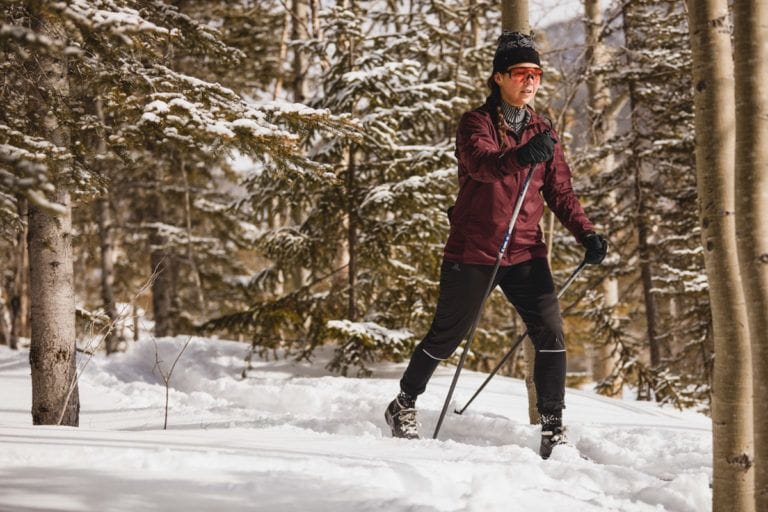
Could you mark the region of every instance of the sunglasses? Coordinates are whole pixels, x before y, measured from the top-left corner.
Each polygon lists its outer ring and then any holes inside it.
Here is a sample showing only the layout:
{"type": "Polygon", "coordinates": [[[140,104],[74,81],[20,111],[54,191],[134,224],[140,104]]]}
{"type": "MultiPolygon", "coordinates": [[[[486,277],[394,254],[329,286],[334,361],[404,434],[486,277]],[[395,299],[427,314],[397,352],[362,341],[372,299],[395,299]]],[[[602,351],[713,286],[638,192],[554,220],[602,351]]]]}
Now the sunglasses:
{"type": "Polygon", "coordinates": [[[512,78],[517,78],[520,82],[524,82],[530,77],[535,81],[540,81],[543,75],[543,71],[541,68],[523,67],[518,67],[509,69],[503,72],[507,74],[512,78]]]}

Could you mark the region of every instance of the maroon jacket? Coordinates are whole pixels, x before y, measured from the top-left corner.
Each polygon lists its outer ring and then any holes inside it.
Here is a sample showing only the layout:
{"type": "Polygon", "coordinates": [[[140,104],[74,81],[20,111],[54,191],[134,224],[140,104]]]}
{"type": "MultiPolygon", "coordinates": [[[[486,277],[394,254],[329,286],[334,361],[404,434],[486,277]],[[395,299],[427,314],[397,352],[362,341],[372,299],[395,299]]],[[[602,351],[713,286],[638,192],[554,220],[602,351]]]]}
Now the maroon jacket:
{"type": "MultiPolygon", "coordinates": [[[[518,141],[513,132],[508,130],[507,144],[501,144],[487,105],[465,113],[459,123],[456,142],[456,155],[458,162],[459,194],[449,214],[451,224],[449,237],[444,250],[444,258],[451,262],[493,265],[515,207],[515,203],[530,166],[519,166],[515,156],[516,148],[526,143],[534,135],[549,129],[549,124],[533,110],[530,122],[523,130],[518,141]]],[[[594,230],[572,189],[570,169],[566,163],[559,139],[551,160],[537,165],[510,241],[501,262],[502,266],[517,264],[538,257],[546,257],[547,252],[539,223],[544,211],[544,200],[567,229],[580,241],[586,233],[594,230]]],[[[558,140],[553,129],[551,135],[558,140]]]]}

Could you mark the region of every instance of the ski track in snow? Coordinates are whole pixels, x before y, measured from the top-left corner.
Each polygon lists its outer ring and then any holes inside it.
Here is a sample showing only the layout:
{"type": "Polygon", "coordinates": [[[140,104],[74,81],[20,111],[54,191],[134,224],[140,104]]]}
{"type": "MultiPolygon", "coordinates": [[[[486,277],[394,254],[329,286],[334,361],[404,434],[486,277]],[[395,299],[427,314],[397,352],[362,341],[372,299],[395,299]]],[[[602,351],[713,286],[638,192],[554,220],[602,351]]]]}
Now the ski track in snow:
{"type": "MultiPolygon", "coordinates": [[[[547,462],[538,457],[539,427],[528,424],[526,387],[522,381],[497,376],[464,415],[448,414],[437,441],[431,438],[454,368],[439,368],[418,404],[423,441],[391,439],[382,411],[397,391],[403,365],[380,364],[371,379],[334,377],[325,372],[322,352],[314,365],[287,360],[257,361],[246,380],[240,377],[247,345],[195,337],[180,360],[171,381],[169,430],[163,431],[164,386],[155,366],[155,344],[145,339],[116,357],[95,356],[89,363],[80,382],[81,411],[80,427],[31,427],[28,353],[0,347],[0,511],[162,511],[166,510],[361,511],[666,511],[697,512],[710,510],[711,436],[709,419],[698,414],[659,407],[651,403],[614,400],[587,391],[567,390],[565,418],[572,447],[558,447],[547,462]]],[[[463,405],[486,376],[465,370],[457,388],[455,405],[463,405]]],[[[157,340],[162,366],[169,366],[186,339],[180,337],[157,340]]]]}

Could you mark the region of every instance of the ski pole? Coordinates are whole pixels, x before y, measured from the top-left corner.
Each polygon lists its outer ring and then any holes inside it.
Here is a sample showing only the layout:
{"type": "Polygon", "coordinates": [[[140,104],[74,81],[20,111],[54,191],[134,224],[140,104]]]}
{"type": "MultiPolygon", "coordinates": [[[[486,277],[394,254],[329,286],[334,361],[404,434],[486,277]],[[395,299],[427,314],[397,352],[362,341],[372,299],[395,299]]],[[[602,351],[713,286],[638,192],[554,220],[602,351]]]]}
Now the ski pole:
{"type": "Polygon", "coordinates": [[[504,253],[506,249],[516,222],[533,175],[536,163],[532,163],[516,202],[515,208],[497,256],[488,285],[478,308],[466,341],[464,349],[461,356],[454,375],[434,432],[433,439],[437,439],[438,434],[445,416],[459,376],[463,366],[479,322],[483,307],[486,299],[493,289],[496,276],[504,253]]]}
{"type": "MultiPolygon", "coordinates": [[[[454,410],[455,413],[461,415],[481,392],[489,382],[504,365],[512,355],[517,348],[523,341],[528,334],[527,328],[524,333],[520,335],[502,359],[492,371],[482,384],[461,410],[454,410]]],[[[558,300],[568,288],[575,280],[586,265],[586,261],[582,261],[569,277],[560,290],[557,296],[558,300]]]]}

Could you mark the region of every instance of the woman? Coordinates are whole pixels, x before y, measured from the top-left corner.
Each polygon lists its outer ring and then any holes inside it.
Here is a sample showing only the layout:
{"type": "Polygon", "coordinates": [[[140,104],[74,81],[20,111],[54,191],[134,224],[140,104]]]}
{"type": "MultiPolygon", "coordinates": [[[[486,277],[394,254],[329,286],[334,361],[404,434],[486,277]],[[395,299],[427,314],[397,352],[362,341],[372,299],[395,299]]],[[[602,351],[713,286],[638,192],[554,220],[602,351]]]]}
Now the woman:
{"type": "Polygon", "coordinates": [[[386,410],[385,417],[395,437],[418,438],[415,404],[417,396],[422,393],[439,362],[450,357],[468,332],[481,302],[520,190],[529,170],[535,168],[531,183],[495,280],[524,321],[536,349],[534,376],[542,427],[541,457],[548,458],[553,447],[564,442],[562,419],[566,366],[565,344],[560,309],[546,256],[547,251],[539,224],[546,203],[564,225],[586,249],[586,262],[600,264],[607,251],[607,244],[588,219],[571,187],[571,174],[556,134],[547,121],[529,107],[541,83],[542,72],[539,55],[530,36],[518,33],[506,33],[501,36],[493,61],[493,71],[488,83],[491,93],[484,105],[463,115],[457,131],[456,152],[458,163],[459,193],[455,204],[449,212],[451,226],[441,269],[439,297],[431,329],[416,348],[400,382],[401,391],[386,410]]]}

